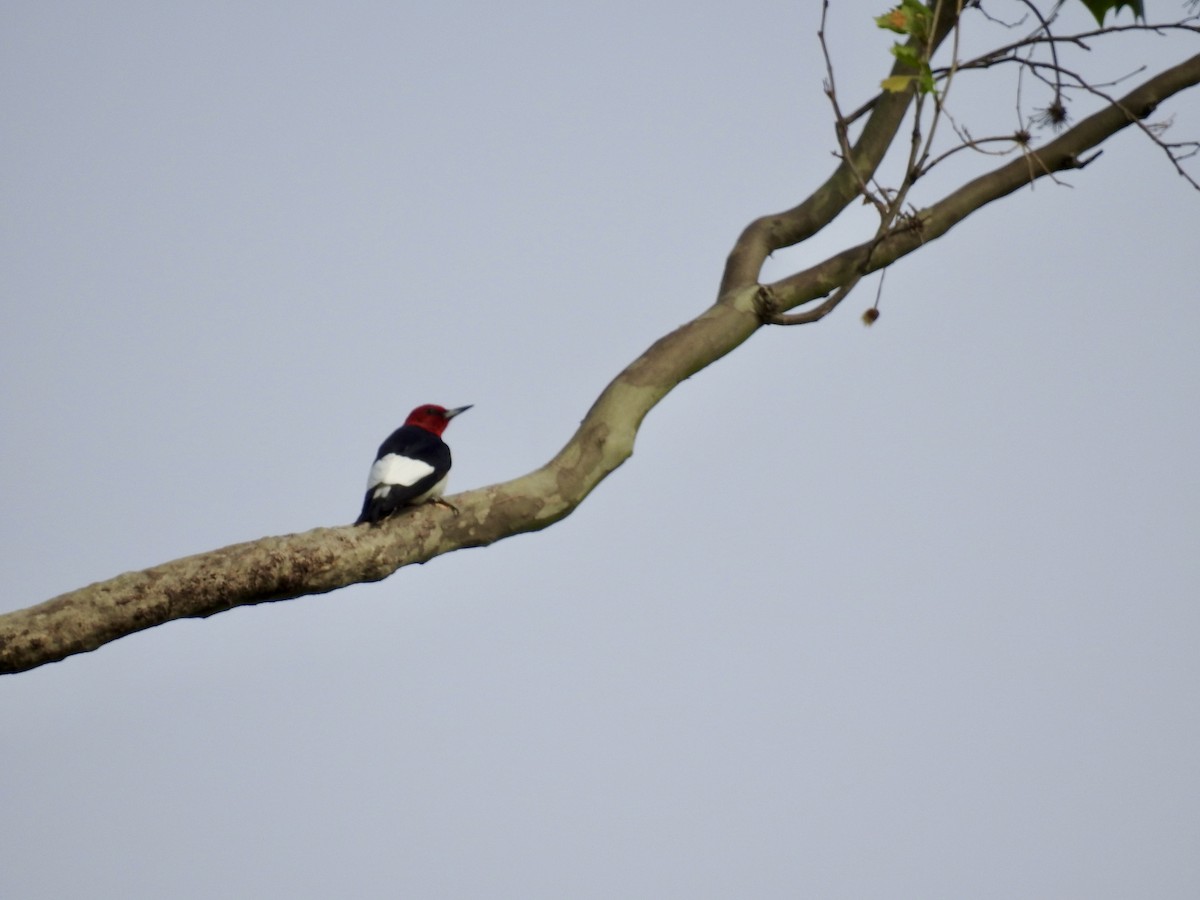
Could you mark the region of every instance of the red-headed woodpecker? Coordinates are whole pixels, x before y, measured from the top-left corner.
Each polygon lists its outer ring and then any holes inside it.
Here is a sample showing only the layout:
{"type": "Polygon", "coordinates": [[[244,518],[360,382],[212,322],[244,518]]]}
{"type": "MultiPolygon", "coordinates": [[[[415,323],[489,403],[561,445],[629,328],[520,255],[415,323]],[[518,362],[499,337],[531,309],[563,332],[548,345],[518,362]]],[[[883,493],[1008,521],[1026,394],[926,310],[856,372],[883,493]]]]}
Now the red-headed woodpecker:
{"type": "Polygon", "coordinates": [[[356,524],[377,523],[409,506],[429,501],[439,502],[445,488],[451,464],[451,452],[441,436],[452,418],[472,407],[467,406],[451,409],[436,405],[422,405],[412,411],[403,425],[390,435],[379,448],[376,459],[370,470],[363,508],[356,524]]]}

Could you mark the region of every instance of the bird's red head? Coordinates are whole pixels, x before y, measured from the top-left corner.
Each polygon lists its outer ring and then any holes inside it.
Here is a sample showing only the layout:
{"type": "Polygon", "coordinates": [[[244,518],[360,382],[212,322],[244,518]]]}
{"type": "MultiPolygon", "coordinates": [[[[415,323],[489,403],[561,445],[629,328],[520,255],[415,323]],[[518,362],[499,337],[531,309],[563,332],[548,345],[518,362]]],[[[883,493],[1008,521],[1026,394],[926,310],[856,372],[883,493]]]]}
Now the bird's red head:
{"type": "Polygon", "coordinates": [[[437,405],[428,404],[417,407],[409,414],[404,424],[420,427],[438,436],[442,434],[452,418],[471,408],[471,405],[450,409],[437,405]]]}

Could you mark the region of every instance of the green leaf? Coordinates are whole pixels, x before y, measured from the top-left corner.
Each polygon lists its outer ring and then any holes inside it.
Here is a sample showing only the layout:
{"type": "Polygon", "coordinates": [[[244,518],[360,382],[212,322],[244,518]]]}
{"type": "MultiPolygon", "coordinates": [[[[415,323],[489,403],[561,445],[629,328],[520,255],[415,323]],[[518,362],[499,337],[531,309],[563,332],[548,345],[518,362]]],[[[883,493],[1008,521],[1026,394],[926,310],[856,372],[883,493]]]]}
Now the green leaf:
{"type": "Polygon", "coordinates": [[[881,88],[887,92],[896,93],[900,93],[904,91],[916,80],[916,76],[912,75],[895,75],[884,79],[881,83],[881,88]]]}
{"type": "Polygon", "coordinates": [[[913,68],[920,68],[924,62],[921,52],[917,48],[902,44],[896,43],[891,49],[892,55],[900,62],[913,68]]]}
{"type": "Polygon", "coordinates": [[[901,0],[900,4],[882,15],[875,18],[875,22],[880,28],[924,40],[928,35],[930,25],[932,21],[932,10],[920,0],[901,0]]]}
{"type": "Polygon", "coordinates": [[[1109,10],[1119,15],[1121,8],[1128,7],[1132,9],[1135,17],[1139,19],[1145,19],[1144,5],[1142,0],[1080,0],[1093,15],[1102,28],[1106,17],[1109,10]]]}
{"type": "Polygon", "coordinates": [[[884,15],[876,18],[876,24],[881,28],[909,36],[910,41],[894,43],[890,51],[899,63],[907,68],[915,70],[916,74],[893,75],[883,80],[880,86],[887,92],[902,93],[915,83],[919,92],[925,94],[935,91],[934,78],[928,61],[925,57],[924,47],[932,21],[932,13],[929,6],[919,0],[901,0],[900,4],[884,15]]]}
{"type": "Polygon", "coordinates": [[[903,34],[907,33],[907,19],[899,8],[896,8],[883,15],[876,17],[875,22],[879,28],[892,31],[896,33],[903,34]]]}

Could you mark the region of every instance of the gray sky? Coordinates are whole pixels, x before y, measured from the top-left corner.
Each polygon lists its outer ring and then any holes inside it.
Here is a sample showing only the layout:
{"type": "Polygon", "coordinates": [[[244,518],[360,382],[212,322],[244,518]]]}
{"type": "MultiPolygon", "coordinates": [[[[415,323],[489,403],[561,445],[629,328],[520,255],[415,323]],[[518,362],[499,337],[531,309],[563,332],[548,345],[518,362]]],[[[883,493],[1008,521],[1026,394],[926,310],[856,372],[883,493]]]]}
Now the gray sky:
{"type": "MultiPolygon", "coordinates": [[[[567,520],[545,532],[403,570],[383,583],[161,627],[0,683],[0,896],[7,898],[1196,897],[1200,892],[1200,603],[1196,258],[1200,199],[1142,136],[1128,131],[1091,167],[994,205],[888,273],[880,323],[862,328],[874,281],[821,326],[766,331],[677,390],[647,418],[634,456],[567,520]]],[[[375,446],[417,403],[476,404],[446,433],[456,455],[452,491],[508,479],[540,465],[560,447],[604,383],[651,342],[710,303],[725,254],[746,221],[799,200],[830,171],[832,139],[816,35],[818,5],[762,1],[731,4],[3,4],[0,43],[3,222],[0,427],[4,609],[23,607],[92,581],[237,541],[354,520],[375,446]]],[[[844,105],[860,104],[886,69],[889,42],[852,3],[830,30],[844,105]]],[[[816,240],[771,262],[774,277],[867,235],[868,217],[856,208],[816,240]]],[[[1135,43],[1096,69],[1109,77],[1183,60],[1196,42],[1180,38],[1135,43]]],[[[1008,96],[961,82],[962,113],[1011,131],[1018,117],[1008,96]]],[[[1200,134],[1195,93],[1168,106],[1178,139],[1200,134]]]]}

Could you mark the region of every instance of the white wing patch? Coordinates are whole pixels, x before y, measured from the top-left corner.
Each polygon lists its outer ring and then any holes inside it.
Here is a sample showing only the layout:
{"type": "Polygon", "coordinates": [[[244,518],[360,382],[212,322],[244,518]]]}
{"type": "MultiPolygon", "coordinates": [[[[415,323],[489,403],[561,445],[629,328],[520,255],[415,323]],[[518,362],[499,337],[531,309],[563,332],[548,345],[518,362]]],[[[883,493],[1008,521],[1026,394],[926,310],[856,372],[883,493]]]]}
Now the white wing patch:
{"type": "Polygon", "coordinates": [[[421,479],[434,472],[434,467],[419,460],[395,454],[388,454],[376,461],[370,471],[367,488],[369,491],[382,485],[392,485],[411,486],[421,479]]]}
{"type": "MultiPolygon", "coordinates": [[[[444,493],[448,481],[448,477],[443,477],[442,479],[422,494],[412,498],[411,503],[416,504],[422,503],[432,499],[441,497],[444,493]]],[[[372,493],[373,499],[380,500],[387,497],[390,492],[395,485],[382,484],[375,487],[372,493]]]]}

